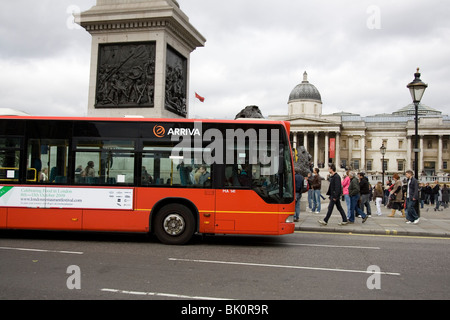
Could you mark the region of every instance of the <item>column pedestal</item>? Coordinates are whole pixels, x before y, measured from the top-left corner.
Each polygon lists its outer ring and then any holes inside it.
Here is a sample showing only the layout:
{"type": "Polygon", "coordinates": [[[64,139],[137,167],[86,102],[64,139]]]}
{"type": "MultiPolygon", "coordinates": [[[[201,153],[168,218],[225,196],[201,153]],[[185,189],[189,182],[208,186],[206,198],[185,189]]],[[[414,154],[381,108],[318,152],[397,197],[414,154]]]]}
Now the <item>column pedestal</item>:
{"type": "Polygon", "coordinates": [[[96,5],[78,16],[75,21],[85,28],[92,36],[91,65],[88,110],[88,116],[111,117],[122,117],[126,115],[140,115],[145,117],[162,118],[174,117],[187,118],[189,110],[188,103],[190,53],[198,47],[204,46],[206,39],[189,23],[189,19],[181,10],[177,2],[173,0],[97,0],[96,5]]]}

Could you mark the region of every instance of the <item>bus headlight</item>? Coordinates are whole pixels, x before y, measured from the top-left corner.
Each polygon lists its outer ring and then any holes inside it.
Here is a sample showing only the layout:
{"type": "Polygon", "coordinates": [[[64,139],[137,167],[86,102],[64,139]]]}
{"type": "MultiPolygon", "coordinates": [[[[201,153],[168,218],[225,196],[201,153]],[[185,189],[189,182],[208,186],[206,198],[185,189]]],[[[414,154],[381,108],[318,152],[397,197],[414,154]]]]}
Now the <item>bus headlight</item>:
{"type": "Polygon", "coordinates": [[[285,221],[287,223],[293,223],[294,221],[294,215],[291,215],[287,217],[285,221]]]}

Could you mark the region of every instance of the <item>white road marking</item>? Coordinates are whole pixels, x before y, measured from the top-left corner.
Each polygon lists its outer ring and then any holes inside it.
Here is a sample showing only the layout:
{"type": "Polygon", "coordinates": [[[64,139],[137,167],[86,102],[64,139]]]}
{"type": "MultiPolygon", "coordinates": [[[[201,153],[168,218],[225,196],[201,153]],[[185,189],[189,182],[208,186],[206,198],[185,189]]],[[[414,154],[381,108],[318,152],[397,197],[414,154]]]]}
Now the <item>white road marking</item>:
{"type": "MultiPolygon", "coordinates": [[[[322,271],[339,272],[356,273],[375,274],[372,272],[365,270],[340,269],[317,267],[292,266],[286,265],[262,264],[258,263],[235,262],[227,261],[219,261],[203,260],[185,259],[169,258],[169,261],[191,262],[196,263],[224,264],[229,265],[251,266],[276,268],[295,269],[309,270],[322,271]]],[[[385,275],[400,276],[400,273],[386,272],[377,272],[377,274],[385,275]]]]}
{"type": "Polygon", "coordinates": [[[163,293],[153,292],[149,292],[131,291],[114,289],[104,288],[100,290],[103,292],[106,292],[124,294],[132,295],[153,296],[165,297],[172,298],[184,299],[203,300],[233,300],[231,299],[220,298],[210,297],[194,296],[175,294],[163,293]]]}
{"type": "Polygon", "coordinates": [[[39,252],[56,253],[69,254],[73,254],[82,255],[83,253],[84,252],[65,251],[51,250],[41,249],[23,248],[5,247],[0,247],[0,250],[7,250],[24,251],[39,252]]]}
{"type": "Polygon", "coordinates": [[[374,247],[356,246],[349,246],[329,245],[311,244],[291,243],[278,243],[281,245],[301,246],[317,247],[336,248],[358,249],[380,250],[382,248],[378,247],[374,247]]]}

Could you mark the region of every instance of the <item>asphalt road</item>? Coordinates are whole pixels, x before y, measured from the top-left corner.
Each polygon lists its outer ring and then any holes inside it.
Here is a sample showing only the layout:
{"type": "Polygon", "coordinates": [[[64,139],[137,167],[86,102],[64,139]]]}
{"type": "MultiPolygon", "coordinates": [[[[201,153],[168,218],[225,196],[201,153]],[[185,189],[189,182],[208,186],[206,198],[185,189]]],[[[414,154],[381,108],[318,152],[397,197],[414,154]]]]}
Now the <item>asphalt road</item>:
{"type": "Polygon", "coordinates": [[[190,301],[216,299],[259,300],[335,299],[350,300],[367,299],[407,300],[416,299],[450,299],[450,257],[448,247],[450,239],[315,233],[297,233],[281,237],[237,236],[196,237],[192,243],[186,246],[167,246],[143,235],[102,234],[4,231],[0,233],[0,300],[21,299],[95,300],[102,299],[186,300],[190,301]]]}

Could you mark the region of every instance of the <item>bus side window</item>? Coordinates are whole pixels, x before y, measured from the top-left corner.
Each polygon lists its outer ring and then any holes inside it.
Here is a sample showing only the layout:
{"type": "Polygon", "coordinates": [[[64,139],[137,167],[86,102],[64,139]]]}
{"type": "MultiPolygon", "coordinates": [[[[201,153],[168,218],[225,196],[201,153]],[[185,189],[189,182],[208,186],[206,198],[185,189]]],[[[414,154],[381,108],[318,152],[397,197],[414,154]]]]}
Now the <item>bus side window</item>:
{"type": "Polygon", "coordinates": [[[92,137],[87,139],[81,139],[75,143],[76,145],[74,180],[75,184],[102,185],[130,185],[134,184],[135,164],[135,152],[134,154],[135,142],[132,140],[99,140],[92,137]]]}
{"type": "Polygon", "coordinates": [[[177,157],[173,157],[167,149],[161,150],[162,149],[143,153],[141,175],[141,182],[142,186],[156,186],[177,187],[200,188],[212,188],[212,180],[211,167],[205,164],[201,165],[197,165],[190,163],[185,163],[184,160],[177,157]]]}
{"type": "Polygon", "coordinates": [[[40,183],[45,184],[49,183],[56,184],[67,184],[68,149],[68,140],[52,139],[28,139],[27,162],[27,183],[40,183]]]}
{"type": "Polygon", "coordinates": [[[18,182],[19,180],[20,149],[20,138],[0,138],[0,183],[5,182],[11,183],[12,182],[18,182]]]}

